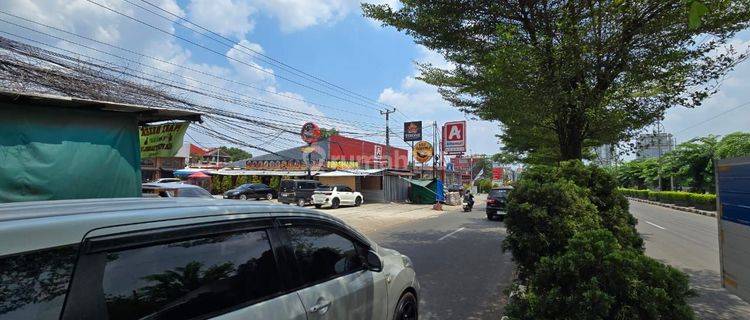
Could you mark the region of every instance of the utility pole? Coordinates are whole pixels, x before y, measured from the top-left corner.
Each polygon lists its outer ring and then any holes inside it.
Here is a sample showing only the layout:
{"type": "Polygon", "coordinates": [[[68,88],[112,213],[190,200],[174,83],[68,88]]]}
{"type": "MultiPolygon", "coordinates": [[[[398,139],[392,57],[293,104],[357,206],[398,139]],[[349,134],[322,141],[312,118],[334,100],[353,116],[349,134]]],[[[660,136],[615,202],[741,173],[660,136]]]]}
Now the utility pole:
{"type": "Polygon", "coordinates": [[[657,170],[658,180],[658,191],[662,191],[661,165],[662,149],[661,128],[661,122],[659,121],[656,125],[656,136],[658,155],[657,162],[658,166],[657,170]]]}
{"type": "Polygon", "coordinates": [[[437,125],[436,121],[433,121],[433,170],[432,175],[433,179],[436,179],[436,165],[438,157],[437,148],[437,141],[436,137],[437,131],[437,125]]]}
{"type": "Polygon", "coordinates": [[[385,115],[386,125],[386,171],[390,169],[390,136],[389,121],[389,117],[390,113],[396,112],[396,108],[390,109],[392,110],[387,109],[384,111],[380,111],[380,115],[385,115]]]}

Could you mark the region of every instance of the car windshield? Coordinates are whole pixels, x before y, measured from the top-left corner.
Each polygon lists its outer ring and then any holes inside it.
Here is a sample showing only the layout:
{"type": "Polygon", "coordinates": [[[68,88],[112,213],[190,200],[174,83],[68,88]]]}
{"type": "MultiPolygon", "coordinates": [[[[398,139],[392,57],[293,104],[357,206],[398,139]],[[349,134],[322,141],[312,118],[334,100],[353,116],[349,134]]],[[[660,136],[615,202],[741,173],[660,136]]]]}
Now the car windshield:
{"type": "Polygon", "coordinates": [[[283,191],[294,191],[295,189],[295,181],[293,180],[282,180],[280,183],[280,190],[283,191]]]}
{"type": "Polygon", "coordinates": [[[248,189],[253,187],[253,184],[245,184],[238,186],[237,189],[248,189]]]}

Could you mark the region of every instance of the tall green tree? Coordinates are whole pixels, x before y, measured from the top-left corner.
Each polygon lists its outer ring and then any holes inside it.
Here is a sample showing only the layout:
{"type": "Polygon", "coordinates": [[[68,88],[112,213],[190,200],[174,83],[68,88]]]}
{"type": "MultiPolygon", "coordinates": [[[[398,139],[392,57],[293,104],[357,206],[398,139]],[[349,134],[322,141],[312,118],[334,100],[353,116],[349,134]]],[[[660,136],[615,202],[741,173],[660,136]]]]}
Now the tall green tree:
{"type": "Polygon", "coordinates": [[[716,147],[715,156],[717,159],[721,159],[737,157],[743,157],[750,156],[750,133],[742,132],[734,132],[723,137],[716,147]]]}
{"type": "Polygon", "coordinates": [[[739,53],[725,45],[737,31],[747,28],[750,17],[750,0],[702,0],[696,10],[692,1],[637,0],[557,1],[402,0],[399,10],[386,5],[363,4],[364,14],[413,36],[416,42],[442,54],[455,67],[446,71],[427,64],[421,65],[422,79],[439,87],[443,97],[461,110],[475,114],[484,119],[500,121],[505,129],[501,136],[507,150],[519,153],[540,154],[559,160],[583,158],[588,147],[625,140],[663,116],[665,109],[676,106],[695,107],[714,92],[716,81],[746,56],[744,51],[739,53]]]}
{"type": "Polygon", "coordinates": [[[716,147],[718,143],[718,138],[712,134],[704,137],[694,138],[678,145],[666,157],[667,166],[673,169],[674,174],[683,180],[691,187],[693,192],[713,192],[714,188],[713,184],[714,174],[714,162],[716,147]]]}

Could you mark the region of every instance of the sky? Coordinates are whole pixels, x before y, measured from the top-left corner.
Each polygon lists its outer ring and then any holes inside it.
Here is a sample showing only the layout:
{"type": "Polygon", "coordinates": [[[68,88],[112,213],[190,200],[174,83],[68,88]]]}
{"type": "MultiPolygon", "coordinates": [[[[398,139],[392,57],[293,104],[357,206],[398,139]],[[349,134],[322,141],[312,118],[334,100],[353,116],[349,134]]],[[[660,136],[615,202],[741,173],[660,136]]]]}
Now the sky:
{"type": "MultiPolygon", "coordinates": [[[[437,66],[451,67],[440,55],[414,43],[406,34],[363,17],[358,0],[12,0],[4,0],[0,19],[17,24],[0,21],[0,36],[22,40],[18,36],[38,41],[44,49],[60,50],[123,65],[188,86],[281,106],[287,111],[269,109],[257,110],[202,96],[190,97],[201,103],[249,115],[256,118],[288,122],[296,126],[310,120],[376,142],[384,142],[385,119],[380,113],[387,105],[396,107],[398,111],[390,116],[390,125],[397,133],[402,130],[404,120],[421,120],[426,128],[434,120],[440,125],[447,121],[468,120],[468,153],[495,154],[501,146],[495,135],[501,131],[497,123],[472,119],[442,99],[436,88],[419,80],[415,62],[429,62],[437,66]],[[181,27],[179,16],[231,40],[212,41],[201,34],[201,29],[181,27]],[[7,13],[95,40],[83,39],[11,16],[7,13]],[[104,43],[129,50],[114,49],[104,43]],[[84,44],[99,51],[84,48],[79,44],[84,44]],[[101,52],[117,53],[117,58],[101,52]]],[[[710,133],[721,134],[750,129],[750,63],[745,62],[728,75],[718,93],[696,109],[669,109],[663,123],[666,131],[674,133],[679,141],[710,133]]],[[[300,138],[266,129],[236,134],[242,141],[274,150],[278,150],[301,145],[300,138]]],[[[191,128],[187,139],[207,147],[225,144],[191,128]]],[[[742,32],[732,42],[739,48],[750,47],[750,33],[742,32]]],[[[396,146],[406,146],[400,138],[392,137],[391,142],[396,146]]],[[[397,0],[371,0],[395,6],[397,0]]],[[[425,130],[425,138],[431,141],[431,130],[425,130]]],[[[256,155],[264,152],[249,149],[256,155]]]]}

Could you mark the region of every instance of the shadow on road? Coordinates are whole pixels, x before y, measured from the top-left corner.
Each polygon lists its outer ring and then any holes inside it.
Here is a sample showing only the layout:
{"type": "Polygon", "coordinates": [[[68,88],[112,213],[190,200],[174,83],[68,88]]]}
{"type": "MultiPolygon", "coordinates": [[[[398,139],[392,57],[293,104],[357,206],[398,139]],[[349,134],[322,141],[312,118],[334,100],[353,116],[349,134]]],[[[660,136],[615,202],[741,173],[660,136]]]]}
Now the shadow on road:
{"type": "Polygon", "coordinates": [[[720,276],[717,272],[710,270],[698,270],[683,268],[681,269],[690,276],[691,286],[699,296],[690,299],[690,303],[697,315],[702,319],[750,319],[750,305],[735,295],[731,294],[721,287],[720,276]]]}
{"type": "Polygon", "coordinates": [[[395,249],[409,256],[413,261],[422,289],[420,300],[420,314],[422,319],[498,319],[505,303],[502,291],[510,282],[513,270],[510,253],[502,253],[501,243],[505,235],[505,229],[502,222],[485,220],[484,214],[445,213],[449,215],[458,214],[465,215],[460,226],[464,229],[448,237],[444,237],[448,232],[427,227],[422,230],[409,230],[393,233],[380,242],[383,246],[395,249]]]}

